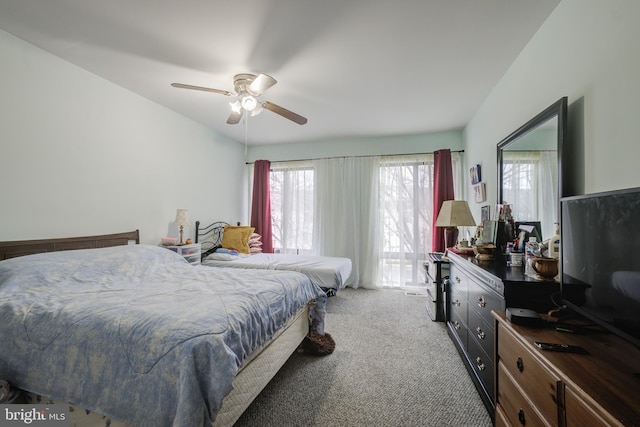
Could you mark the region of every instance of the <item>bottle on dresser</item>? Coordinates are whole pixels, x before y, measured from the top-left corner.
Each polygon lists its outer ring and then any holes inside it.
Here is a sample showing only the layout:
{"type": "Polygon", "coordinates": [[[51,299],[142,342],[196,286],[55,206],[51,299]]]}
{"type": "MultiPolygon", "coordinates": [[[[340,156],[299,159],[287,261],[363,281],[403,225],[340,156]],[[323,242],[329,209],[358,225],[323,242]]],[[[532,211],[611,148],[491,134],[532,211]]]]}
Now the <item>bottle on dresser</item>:
{"type": "Polygon", "coordinates": [[[535,236],[530,236],[528,241],[525,245],[525,275],[533,277],[537,277],[537,274],[533,267],[533,259],[540,256],[540,246],[535,236]]]}

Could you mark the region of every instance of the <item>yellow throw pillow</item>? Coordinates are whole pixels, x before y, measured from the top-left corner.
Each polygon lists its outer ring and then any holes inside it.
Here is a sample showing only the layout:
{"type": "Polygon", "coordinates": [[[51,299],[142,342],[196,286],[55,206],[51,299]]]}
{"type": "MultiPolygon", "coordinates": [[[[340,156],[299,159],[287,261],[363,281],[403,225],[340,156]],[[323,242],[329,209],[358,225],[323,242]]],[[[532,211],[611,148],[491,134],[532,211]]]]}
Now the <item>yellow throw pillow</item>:
{"type": "Polygon", "coordinates": [[[250,253],[248,242],[250,237],[255,230],[255,228],[247,226],[224,226],[223,237],[221,243],[221,247],[229,249],[234,249],[241,253],[248,254],[250,253]]]}

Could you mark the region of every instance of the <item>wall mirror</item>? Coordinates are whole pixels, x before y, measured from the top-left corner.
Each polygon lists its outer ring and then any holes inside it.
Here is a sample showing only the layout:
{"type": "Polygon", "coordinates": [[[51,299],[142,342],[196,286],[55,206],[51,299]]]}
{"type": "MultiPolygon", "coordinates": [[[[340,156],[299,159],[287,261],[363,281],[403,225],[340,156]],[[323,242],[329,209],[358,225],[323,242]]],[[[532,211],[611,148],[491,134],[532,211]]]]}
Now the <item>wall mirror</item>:
{"type": "Polygon", "coordinates": [[[547,239],[555,234],[555,223],[559,221],[558,202],[562,189],[561,157],[563,141],[567,126],[567,97],[563,97],[548,107],[504,139],[497,145],[498,185],[498,204],[510,204],[515,222],[539,222],[543,239],[547,239]]]}

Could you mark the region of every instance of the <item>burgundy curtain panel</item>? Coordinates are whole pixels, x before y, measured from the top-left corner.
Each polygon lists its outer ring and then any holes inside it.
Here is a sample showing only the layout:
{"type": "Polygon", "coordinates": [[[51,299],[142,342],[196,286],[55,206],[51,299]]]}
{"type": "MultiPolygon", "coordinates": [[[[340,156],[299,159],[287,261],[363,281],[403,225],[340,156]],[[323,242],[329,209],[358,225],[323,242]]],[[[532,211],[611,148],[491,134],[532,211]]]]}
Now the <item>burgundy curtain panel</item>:
{"type": "Polygon", "coordinates": [[[444,228],[435,226],[442,203],[447,200],[454,200],[454,196],[453,173],[452,168],[451,153],[449,149],[434,151],[434,182],[433,205],[432,232],[432,252],[444,252],[445,248],[444,228]]]}
{"type": "Polygon", "coordinates": [[[266,160],[259,160],[254,163],[254,176],[252,202],[251,217],[251,226],[255,228],[255,232],[262,236],[262,251],[266,253],[273,253],[273,241],[271,215],[270,192],[270,162],[266,160]]]}

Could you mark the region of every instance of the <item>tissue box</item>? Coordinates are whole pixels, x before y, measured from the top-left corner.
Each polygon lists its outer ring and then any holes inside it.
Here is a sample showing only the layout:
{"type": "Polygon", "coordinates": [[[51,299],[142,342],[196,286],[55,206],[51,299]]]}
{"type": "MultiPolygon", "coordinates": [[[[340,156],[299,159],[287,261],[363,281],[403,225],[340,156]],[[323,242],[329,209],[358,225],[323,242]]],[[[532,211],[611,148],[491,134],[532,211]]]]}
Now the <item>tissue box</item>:
{"type": "Polygon", "coordinates": [[[161,244],[164,246],[169,246],[176,245],[178,242],[178,238],[176,237],[161,237],[161,244]]]}

